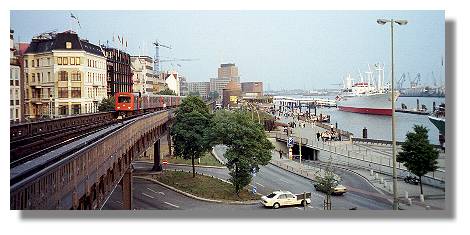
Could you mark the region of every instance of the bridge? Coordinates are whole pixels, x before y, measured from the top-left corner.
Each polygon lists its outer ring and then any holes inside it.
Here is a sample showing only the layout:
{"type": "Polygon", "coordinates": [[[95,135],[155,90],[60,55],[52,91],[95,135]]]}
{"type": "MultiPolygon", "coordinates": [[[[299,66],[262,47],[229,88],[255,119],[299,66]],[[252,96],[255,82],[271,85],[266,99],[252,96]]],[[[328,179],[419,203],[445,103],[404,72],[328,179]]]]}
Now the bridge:
{"type": "MultiPolygon", "coordinates": [[[[100,138],[73,152],[60,157],[60,159],[25,177],[10,184],[10,209],[16,210],[39,209],[100,209],[117,185],[121,183],[123,190],[123,209],[130,209],[132,202],[132,172],[131,163],[133,158],[141,154],[153,144],[155,148],[155,170],[161,170],[160,159],[160,139],[168,130],[169,124],[173,116],[173,110],[164,110],[153,113],[149,113],[123,123],[100,138]]],[[[11,170],[11,177],[21,171],[21,166],[11,170]]]]}

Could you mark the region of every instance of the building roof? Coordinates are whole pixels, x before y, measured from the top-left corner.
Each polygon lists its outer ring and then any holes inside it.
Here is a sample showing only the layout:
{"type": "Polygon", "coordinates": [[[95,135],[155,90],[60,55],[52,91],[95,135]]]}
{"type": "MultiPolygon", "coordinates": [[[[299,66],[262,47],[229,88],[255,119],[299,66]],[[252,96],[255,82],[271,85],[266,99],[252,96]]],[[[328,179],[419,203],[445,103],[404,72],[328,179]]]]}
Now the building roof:
{"type": "Polygon", "coordinates": [[[39,53],[49,52],[53,50],[60,50],[81,51],[85,51],[92,54],[105,57],[101,47],[100,47],[91,43],[87,40],[80,39],[76,33],[69,31],[65,31],[67,32],[59,33],[54,35],[50,38],[33,38],[29,47],[25,52],[26,55],[30,53],[34,54],[39,53]],[[71,42],[71,48],[66,48],[66,42],[71,42]]]}

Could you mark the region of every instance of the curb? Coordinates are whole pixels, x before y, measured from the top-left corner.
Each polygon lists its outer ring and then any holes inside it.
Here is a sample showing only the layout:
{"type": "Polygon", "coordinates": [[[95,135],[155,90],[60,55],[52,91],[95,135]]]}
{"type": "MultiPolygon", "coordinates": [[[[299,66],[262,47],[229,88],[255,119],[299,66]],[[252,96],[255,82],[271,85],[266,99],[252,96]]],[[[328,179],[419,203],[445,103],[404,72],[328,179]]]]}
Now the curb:
{"type": "MultiPolygon", "coordinates": [[[[136,178],[147,180],[151,181],[169,189],[189,197],[195,199],[208,202],[218,203],[233,204],[250,205],[254,204],[258,204],[259,203],[258,199],[257,201],[250,200],[252,201],[237,201],[221,200],[211,199],[199,197],[176,188],[165,184],[154,179],[148,177],[138,176],[133,176],[136,178]]],[[[212,176],[212,177],[227,183],[231,183],[225,180],[212,176]]]]}
{"type": "MultiPolygon", "coordinates": [[[[195,167],[206,168],[211,168],[224,169],[227,167],[221,166],[220,167],[218,166],[201,165],[195,165],[195,167]]],[[[168,165],[179,166],[183,166],[192,167],[192,165],[179,163],[168,163],[168,165]]],[[[136,163],[147,163],[151,164],[155,163],[153,161],[141,160],[137,160],[133,162],[136,163]]]]}

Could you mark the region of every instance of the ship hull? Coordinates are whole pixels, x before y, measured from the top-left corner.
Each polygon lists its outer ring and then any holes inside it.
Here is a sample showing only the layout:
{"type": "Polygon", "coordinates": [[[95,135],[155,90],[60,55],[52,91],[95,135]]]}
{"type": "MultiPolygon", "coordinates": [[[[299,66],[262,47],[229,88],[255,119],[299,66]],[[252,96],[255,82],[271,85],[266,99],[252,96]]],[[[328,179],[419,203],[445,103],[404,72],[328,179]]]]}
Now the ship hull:
{"type": "MultiPolygon", "coordinates": [[[[338,109],[342,111],[366,114],[379,115],[391,116],[392,114],[391,93],[382,93],[380,94],[367,95],[359,96],[346,96],[341,98],[337,103],[338,109]]],[[[396,94],[394,99],[398,99],[398,94],[396,94]]]]}
{"type": "Polygon", "coordinates": [[[428,116],[429,120],[437,127],[440,133],[441,134],[445,135],[445,119],[439,118],[432,116],[428,116]]]}

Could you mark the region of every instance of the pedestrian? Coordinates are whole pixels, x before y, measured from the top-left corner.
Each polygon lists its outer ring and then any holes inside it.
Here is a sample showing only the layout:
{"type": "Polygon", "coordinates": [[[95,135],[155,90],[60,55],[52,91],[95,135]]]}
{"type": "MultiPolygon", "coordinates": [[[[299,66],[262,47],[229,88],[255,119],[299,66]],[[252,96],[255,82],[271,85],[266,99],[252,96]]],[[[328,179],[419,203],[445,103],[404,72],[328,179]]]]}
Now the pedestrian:
{"type": "Polygon", "coordinates": [[[281,160],[282,158],[282,151],[283,150],[279,149],[279,154],[281,160]]]}
{"type": "Polygon", "coordinates": [[[319,141],[320,135],[320,133],[318,132],[316,133],[317,139],[317,141],[319,141]]]}

